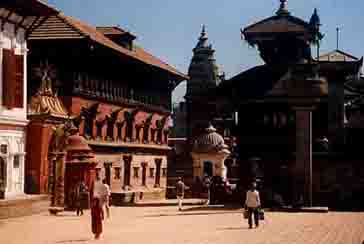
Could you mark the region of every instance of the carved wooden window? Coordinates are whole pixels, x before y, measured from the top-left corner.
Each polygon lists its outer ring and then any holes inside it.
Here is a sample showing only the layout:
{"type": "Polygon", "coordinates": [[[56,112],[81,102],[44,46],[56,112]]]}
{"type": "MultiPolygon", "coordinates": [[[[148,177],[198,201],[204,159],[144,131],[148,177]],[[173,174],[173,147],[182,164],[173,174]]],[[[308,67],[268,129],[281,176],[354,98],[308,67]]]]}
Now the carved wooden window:
{"type": "Polygon", "coordinates": [[[154,168],[149,168],[149,174],[150,172],[149,177],[152,178],[154,177],[154,168]]]}
{"type": "Polygon", "coordinates": [[[115,167],[114,170],[114,179],[119,180],[121,177],[121,168],[119,167],[115,167]]]}
{"type": "Polygon", "coordinates": [[[16,58],[13,50],[4,49],[3,52],[3,77],[2,92],[3,90],[2,99],[2,105],[6,107],[11,108],[15,107],[15,94],[16,84],[15,80],[16,74],[16,58]]]}
{"type": "Polygon", "coordinates": [[[134,173],[134,178],[139,178],[139,167],[133,167],[134,173]]]}
{"type": "Polygon", "coordinates": [[[15,107],[19,108],[23,108],[24,100],[24,59],[23,55],[15,55],[16,59],[16,67],[15,84],[15,88],[14,92],[15,98],[15,107]]]}

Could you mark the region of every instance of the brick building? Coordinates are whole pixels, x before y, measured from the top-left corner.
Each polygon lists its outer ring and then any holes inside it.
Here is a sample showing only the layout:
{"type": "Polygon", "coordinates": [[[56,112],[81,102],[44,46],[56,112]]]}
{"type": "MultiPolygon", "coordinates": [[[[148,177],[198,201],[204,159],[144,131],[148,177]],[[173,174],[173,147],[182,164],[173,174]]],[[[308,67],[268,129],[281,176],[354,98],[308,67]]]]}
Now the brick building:
{"type": "Polygon", "coordinates": [[[39,1],[34,0],[28,1],[13,1],[3,0],[0,4],[0,108],[0,199],[24,194],[24,179],[25,157],[26,152],[25,148],[26,128],[28,123],[26,111],[27,77],[26,67],[27,65],[27,39],[33,30],[38,24],[47,19],[50,14],[56,13],[56,10],[39,1]]]}
{"type": "MultiPolygon", "coordinates": [[[[93,27],[70,16],[59,14],[48,19],[31,34],[29,44],[32,52],[29,58],[29,78],[31,82],[29,89],[30,97],[34,98],[41,86],[48,85],[35,71],[46,71],[52,96],[57,96],[65,110],[70,116],[79,130],[79,134],[84,137],[94,152],[97,163],[97,172],[110,185],[115,203],[151,197],[164,197],[167,171],[167,155],[171,148],[167,146],[168,135],[170,130],[171,92],[179,83],[188,77],[149,53],[134,43],[135,35],[118,27],[93,27]]],[[[51,137],[50,128],[56,123],[40,119],[42,111],[30,113],[32,129],[39,128],[40,133],[45,139],[40,141],[39,146],[29,154],[27,163],[33,174],[29,171],[29,177],[33,183],[28,190],[39,193],[48,192],[49,175],[48,144],[51,137]],[[40,180],[35,175],[42,175],[40,180]]]]}

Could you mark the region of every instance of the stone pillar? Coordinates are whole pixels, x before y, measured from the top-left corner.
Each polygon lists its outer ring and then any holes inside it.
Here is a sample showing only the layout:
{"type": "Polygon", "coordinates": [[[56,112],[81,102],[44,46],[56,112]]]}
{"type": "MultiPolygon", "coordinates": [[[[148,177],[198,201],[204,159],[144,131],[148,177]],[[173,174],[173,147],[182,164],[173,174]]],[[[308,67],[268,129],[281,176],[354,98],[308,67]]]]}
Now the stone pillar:
{"type": "Polygon", "coordinates": [[[55,169],[55,162],[57,159],[56,155],[54,154],[49,154],[48,158],[49,172],[48,188],[48,192],[51,196],[51,206],[55,206],[55,169]]]}
{"type": "Polygon", "coordinates": [[[55,165],[55,186],[54,197],[55,201],[54,206],[57,207],[63,208],[64,207],[65,195],[64,189],[65,177],[65,159],[66,153],[64,152],[58,152],[52,154],[56,156],[55,165]]]}
{"type": "Polygon", "coordinates": [[[303,193],[305,207],[306,206],[312,207],[312,113],[313,107],[295,107],[294,109],[296,112],[296,163],[293,170],[294,178],[295,180],[293,190],[294,188],[294,195],[299,196],[303,193]]]}

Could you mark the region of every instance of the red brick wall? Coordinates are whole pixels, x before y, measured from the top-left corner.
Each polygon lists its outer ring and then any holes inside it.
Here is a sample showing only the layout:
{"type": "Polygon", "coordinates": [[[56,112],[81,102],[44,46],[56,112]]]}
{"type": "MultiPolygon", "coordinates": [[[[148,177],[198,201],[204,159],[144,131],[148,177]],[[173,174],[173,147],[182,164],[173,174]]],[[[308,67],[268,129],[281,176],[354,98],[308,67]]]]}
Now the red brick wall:
{"type": "Polygon", "coordinates": [[[26,152],[27,152],[26,156],[25,173],[26,171],[27,193],[35,193],[42,194],[47,193],[48,189],[48,179],[49,175],[48,170],[48,152],[50,141],[52,134],[52,124],[44,124],[40,122],[30,122],[27,129],[26,152]]]}

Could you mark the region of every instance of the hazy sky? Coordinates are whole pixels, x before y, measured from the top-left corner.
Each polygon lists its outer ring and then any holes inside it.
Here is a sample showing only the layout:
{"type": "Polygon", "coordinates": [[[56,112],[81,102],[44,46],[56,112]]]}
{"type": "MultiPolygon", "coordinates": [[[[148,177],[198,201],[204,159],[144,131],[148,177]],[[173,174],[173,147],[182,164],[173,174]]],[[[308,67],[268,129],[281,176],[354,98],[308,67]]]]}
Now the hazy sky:
{"type": "MultiPolygon", "coordinates": [[[[216,56],[217,62],[228,78],[248,68],[261,63],[258,52],[240,40],[240,28],[248,25],[274,14],[279,5],[279,0],[165,0],[49,0],[47,1],[67,15],[73,16],[93,25],[119,25],[137,35],[137,43],[156,56],[176,67],[182,72],[187,73],[188,68],[192,54],[192,48],[196,45],[201,29],[201,25],[205,23],[210,42],[216,50],[216,56]]],[[[322,52],[330,51],[336,48],[336,26],[340,27],[340,49],[360,58],[364,53],[364,33],[363,29],[364,19],[363,13],[364,9],[364,0],[288,0],[288,8],[291,14],[308,21],[313,12],[314,7],[318,9],[322,24],[322,31],[325,35],[322,45],[322,52]]],[[[181,100],[185,92],[185,84],[181,84],[174,92],[173,101],[181,100]]]]}

